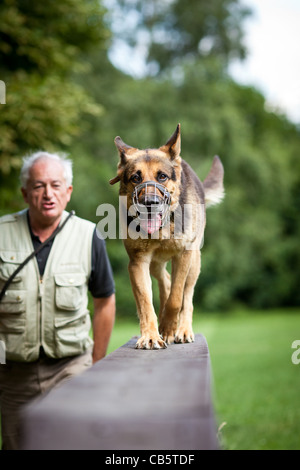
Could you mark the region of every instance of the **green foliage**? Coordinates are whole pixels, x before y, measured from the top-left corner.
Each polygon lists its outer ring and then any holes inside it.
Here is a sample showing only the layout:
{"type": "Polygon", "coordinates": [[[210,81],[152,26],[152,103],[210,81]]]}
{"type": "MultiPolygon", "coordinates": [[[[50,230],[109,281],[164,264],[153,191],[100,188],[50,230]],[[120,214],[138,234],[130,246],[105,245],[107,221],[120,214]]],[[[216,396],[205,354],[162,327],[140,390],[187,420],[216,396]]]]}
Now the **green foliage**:
{"type": "MultiPolygon", "coordinates": [[[[17,186],[17,173],[22,153],[40,147],[49,150],[67,150],[74,161],[74,190],[70,207],[75,209],[78,215],[98,223],[97,208],[102,203],[113,203],[118,214],[118,185],[110,186],[108,182],[116,173],[118,154],[112,141],[119,134],[127,144],[142,148],[161,146],[174,131],[178,122],[182,124],[182,156],[203,180],[208,172],[214,155],[218,153],[224,165],[226,197],[222,205],[208,210],[204,247],[202,251],[202,272],[195,291],[195,305],[207,310],[231,308],[242,303],[255,307],[298,305],[300,300],[298,284],[300,265],[299,237],[300,173],[298,153],[300,141],[299,129],[280,114],[266,109],[264,97],[254,88],[238,86],[226,74],[226,64],[229,56],[242,50],[242,35],[237,33],[230,47],[222,35],[229,34],[231,24],[236,24],[241,32],[241,19],[245,13],[236,1],[191,2],[187,18],[194,15],[195,24],[206,25],[215,17],[216,34],[224,52],[197,55],[195,45],[209,34],[208,26],[203,27],[203,36],[192,28],[193,39],[182,57],[179,49],[176,58],[170,53],[170,60],[162,63],[163,73],[137,80],[116,70],[108,60],[103,39],[107,32],[102,23],[103,11],[96,1],[82,2],[77,0],[37,3],[5,0],[0,7],[7,20],[0,25],[0,47],[3,57],[0,68],[0,78],[7,82],[7,105],[1,105],[0,123],[1,139],[0,173],[1,213],[19,209],[22,205],[17,186]],[[43,49],[38,46],[37,36],[41,38],[43,49]]],[[[184,16],[178,32],[179,8],[184,8],[180,0],[171,2],[130,2],[137,12],[142,30],[152,34],[150,21],[157,13],[160,27],[166,32],[171,23],[175,34],[183,35],[189,21],[184,16]],[[161,12],[168,7],[172,8],[172,24],[161,12]]],[[[116,280],[118,315],[135,315],[136,310],[127,272],[128,259],[121,240],[106,240],[116,280]]],[[[131,34],[128,21],[124,21],[119,35],[130,43],[131,34]]],[[[130,3],[120,1],[126,9],[130,3]]]]}
{"type": "Polygon", "coordinates": [[[1,40],[2,64],[3,69],[12,72],[19,70],[25,70],[30,73],[38,70],[40,75],[47,76],[54,71],[60,75],[69,75],[70,68],[76,66],[78,56],[83,52],[87,52],[93,43],[99,44],[107,35],[103,27],[102,18],[104,11],[96,1],[90,0],[83,2],[76,0],[64,0],[60,2],[53,2],[49,0],[42,2],[32,2],[28,0],[3,0],[1,7],[1,25],[0,36],[1,40]]]}
{"type": "MultiPolygon", "coordinates": [[[[86,153],[85,176],[90,182],[89,189],[96,174],[95,203],[90,191],[88,197],[90,204],[79,194],[74,194],[73,201],[77,211],[83,215],[87,212],[97,223],[96,208],[101,202],[108,202],[118,206],[118,188],[109,186],[108,180],[115,175],[118,157],[113,141],[115,135],[120,135],[126,143],[140,148],[161,146],[174,131],[178,121],[182,126],[182,157],[189,162],[202,180],[208,172],[214,155],[218,153],[224,165],[226,197],[221,206],[207,210],[207,223],[204,246],[202,250],[202,271],[195,292],[195,304],[207,310],[219,308],[228,309],[237,304],[244,303],[253,307],[269,307],[279,305],[297,305],[299,301],[298,281],[300,265],[298,242],[299,238],[299,224],[297,214],[299,210],[299,160],[297,155],[300,139],[298,128],[288,122],[284,116],[266,111],[264,97],[254,89],[237,85],[224,72],[222,64],[217,59],[209,58],[181,68],[176,75],[173,70],[163,78],[135,80],[116,71],[107,63],[101,75],[98,70],[99,62],[95,62],[97,81],[92,75],[87,82],[87,87],[95,93],[95,99],[103,104],[106,111],[105,121],[94,120],[91,126],[92,132],[79,140],[86,153]]],[[[121,241],[107,240],[107,245],[116,275],[118,308],[119,314],[135,315],[135,307],[127,272],[127,257],[121,241]]]]}
{"type": "Polygon", "coordinates": [[[20,158],[24,153],[41,148],[46,148],[51,151],[65,149],[70,145],[72,138],[80,132],[82,126],[78,118],[86,113],[99,115],[102,111],[101,106],[93,101],[84,88],[75,83],[73,73],[77,71],[88,71],[88,64],[84,55],[93,47],[103,47],[104,41],[108,34],[103,24],[104,11],[96,0],[85,1],[71,0],[37,2],[10,0],[4,0],[0,6],[0,51],[1,55],[0,76],[6,85],[6,104],[1,106],[0,121],[0,140],[1,146],[0,171],[4,178],[2,190],[10,192],[13,200],[16,186],[11,184],[11,175],[16,176],[14,171],[20,167],[20,158]]]}
{"type": "Polygon", "coordinates": [[[241,5],[238,0],[189,0],[188,5],[185,0],[150,0],[146,2],[142,0],[116,0],[110,3],[110,20],[115,37],[126,42],[133,50],[141,46],[145,49],[146,61],[148,65],[148,71],[151,75],[177,65],[181,62],[187,62],[208,56],[216,56],[226,60],[234,57],[245,58],[245,48],[242,41],[243,35],[242,26],[244,18],[250,14],[249,10],[241,5]],[[123,18],[132,18],[129,22],[122,21],[123,18]]]}

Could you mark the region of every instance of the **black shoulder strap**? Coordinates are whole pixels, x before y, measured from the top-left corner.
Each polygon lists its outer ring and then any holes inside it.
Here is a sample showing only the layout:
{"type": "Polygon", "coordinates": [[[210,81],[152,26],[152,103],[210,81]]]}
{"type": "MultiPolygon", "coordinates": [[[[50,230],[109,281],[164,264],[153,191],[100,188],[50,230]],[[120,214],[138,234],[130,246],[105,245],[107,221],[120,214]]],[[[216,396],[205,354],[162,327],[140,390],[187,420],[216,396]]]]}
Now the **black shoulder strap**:
{"type": "Polygon", "coordinates": [[[67,222],[75,213],[76,212],[72,210],[69,214],[68,216],[62,224],[57,227],[48,239],[47,239],[22,262],[18,267],[12,274],[5,283],[0,293],[0,303],[4,296],[7,289],[15,277],[31,259],[39,253],[43,247],[57,235],[63,228],[67,222]]]}

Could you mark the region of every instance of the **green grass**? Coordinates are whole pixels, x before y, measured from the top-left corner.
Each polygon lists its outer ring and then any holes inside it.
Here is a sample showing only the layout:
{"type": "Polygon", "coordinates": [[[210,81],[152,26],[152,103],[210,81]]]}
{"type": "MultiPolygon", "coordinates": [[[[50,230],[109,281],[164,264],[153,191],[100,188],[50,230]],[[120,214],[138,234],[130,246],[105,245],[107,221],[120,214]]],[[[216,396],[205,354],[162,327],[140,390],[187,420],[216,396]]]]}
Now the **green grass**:
{"type": "MultiPolygon", "coordinates": [[[[220,427],[220,440],[223,448],[233,450],[286,449],[300,449],[300,405],[299,401],[300,379],[300,365],[294,365],[291,360],[293,350],[290,346],[295,339],[300,339],[300,310],[288,311],[250,312],[241,312],[229,314],[194,315],[194,331],[202,334],[206,337],[210,352],[213,375],[213,398],[217,422],[220,427]]],[[[137,322],[120,320],[116,322],[109,349],[111,351],[128,341],[133,336],[139,334],[137,322]]]]}

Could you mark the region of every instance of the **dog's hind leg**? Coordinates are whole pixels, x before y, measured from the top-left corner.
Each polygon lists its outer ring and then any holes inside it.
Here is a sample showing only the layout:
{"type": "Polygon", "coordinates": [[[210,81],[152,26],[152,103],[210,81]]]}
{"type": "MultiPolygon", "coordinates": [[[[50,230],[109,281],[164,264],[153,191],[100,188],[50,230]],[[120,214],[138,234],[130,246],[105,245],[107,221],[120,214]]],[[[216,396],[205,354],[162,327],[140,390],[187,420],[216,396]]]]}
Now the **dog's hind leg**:
{"type": "Polygon", "coordinates": [[[179,343],[194,342],[194,335],[192,327],[193,307],[193,297],[195,285],[199,276],[201,267],[201,257],[200,250],[192,250],[192,259],[190,269],[186,281],[184,290],[183,299],[182,309],[179,316],[179,323],[178,328],[175,335],[175,343],[179,343]]]}
{"type": "Polygon", "coordinates": [[[158,282],[160,302],[159,319],[159,323],[161,322],[164,309],[166,303],[170,293],[171,283],[170,275],[166,269],[166,262],[152,261],[150,267],[150,272],[152,276],[156,278],[158,282]]]}

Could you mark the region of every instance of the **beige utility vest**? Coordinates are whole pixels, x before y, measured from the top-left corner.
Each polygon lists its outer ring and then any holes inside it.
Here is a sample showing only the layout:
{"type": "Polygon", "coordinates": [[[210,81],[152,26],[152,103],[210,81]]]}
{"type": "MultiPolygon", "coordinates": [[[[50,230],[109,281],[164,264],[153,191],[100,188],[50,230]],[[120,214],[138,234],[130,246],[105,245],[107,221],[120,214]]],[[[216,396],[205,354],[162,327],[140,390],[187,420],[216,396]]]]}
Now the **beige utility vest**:
{"type": "MultiPolygon", "coordinates": [[[[89,335],[91,323],[88,308],[88,281],[91,272],[92,240],[95,225],[88,221],[72,216],[55,238],[47,261],[44,274],[41,279],[36,258],[31,259],[14,279],[0,303],[0,340],[5,343],[6,359],[16,361],[31,362],[38,359],[41,345],[48,357],[59,358],[81,354],[94,344],[89,335]]],[[[18,213],[0,218],[0,289],[15,270],[34,250],[27,220],[27,209],[18,213]]],[[[64,210],[61,224],[69,214],[64,210]]]]}

